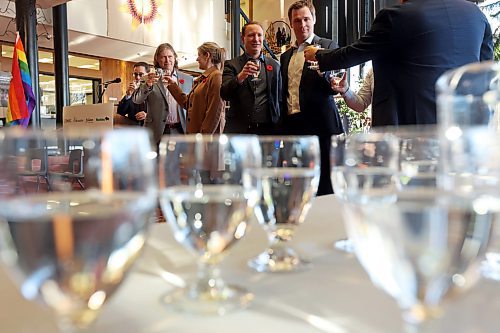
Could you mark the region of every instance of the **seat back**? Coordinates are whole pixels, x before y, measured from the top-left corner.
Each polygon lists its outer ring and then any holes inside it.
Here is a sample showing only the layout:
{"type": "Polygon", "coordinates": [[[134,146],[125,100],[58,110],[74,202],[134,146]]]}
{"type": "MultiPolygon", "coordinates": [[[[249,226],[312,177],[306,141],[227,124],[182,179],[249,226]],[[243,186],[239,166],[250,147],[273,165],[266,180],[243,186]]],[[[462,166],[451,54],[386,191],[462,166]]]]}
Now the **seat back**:
{"type": "Polygon", "coordinates": [[[83,150],[81,149],[74,149],[70,151],[70,152],[68,164],[68,172],[75,174],[75,176],[82,176],[83,178],[83,150]]]}
{"type": "Polygon", "coordinates": [[[45,148],[26,148],[25,172],[29,172],[42,175],[47,173],[47,154],[45,148]]]}

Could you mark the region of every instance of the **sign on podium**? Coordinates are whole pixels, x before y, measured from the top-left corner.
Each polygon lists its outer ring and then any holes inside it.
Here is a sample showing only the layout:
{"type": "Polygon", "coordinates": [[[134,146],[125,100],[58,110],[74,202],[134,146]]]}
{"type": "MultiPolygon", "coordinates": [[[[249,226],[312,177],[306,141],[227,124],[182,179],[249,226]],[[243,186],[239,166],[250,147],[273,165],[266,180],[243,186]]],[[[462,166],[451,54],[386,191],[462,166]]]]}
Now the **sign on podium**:
{"type": "Polygon", "coordinates": [[[113,103],[105,103],[103,104],[95,104],[81,105],[67,106],[63,108],[63,128],[68,129],[72,128],[85,129],[107,128],[112,129],[113,125],[113,119],[114,107],[113,103]]]}

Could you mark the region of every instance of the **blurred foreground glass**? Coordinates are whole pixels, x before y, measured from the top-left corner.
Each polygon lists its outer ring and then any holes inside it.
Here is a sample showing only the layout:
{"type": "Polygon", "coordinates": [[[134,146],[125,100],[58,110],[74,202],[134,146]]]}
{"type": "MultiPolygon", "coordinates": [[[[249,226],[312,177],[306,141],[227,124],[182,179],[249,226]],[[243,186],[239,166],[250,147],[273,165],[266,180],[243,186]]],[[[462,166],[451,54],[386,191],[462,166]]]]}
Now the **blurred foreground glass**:
{"type": "Polygon", "coordinates": [[[148,132],[139,128],[90,133],[67,131],[50,132],[26,131],[16,128],[0,130],[0,258],[24,297],[29,300],[41,301],[55,311],[62,332],[70,332],[88,325],[94,320],[102,306],[114,292],[139,254],[146,240],[146,232],[150,217],[156,206],[155,153],[152,149],[148,132]]]}
{"type": "Polygon", "coordinates": [[[500,129],[500,65],[492,62],[477,63],[469,64],[447,72],[440,77],[436,83],[438,124],[443,132],[453,127],[461,127],[483,125],[488,126],[497,131],[500,129]]]}
{"type": "MultiPolygon", "coordinates": [[[[426,321],[439,315],[441,302],[476,282],[479,274],[476,265],[486,250],[492,225],[497,218],[500,206],[495,198],[489,195],[462,193],[437,189],[434,179],[414,177],[418,175],[420,163],[409,167],[403,163],[409,155],[421,161],[421,156],[434,161],[435,147],[432,140],[418,149],[405,149],[416,143],[400,133],[401,137],[394,136],[396,143],[380,145],[380,155],[391,161],[390,156],[396,156],[396,172],[392,163],[388,164],[388,172],[381,170],[376,161],[384,160],[376,152],[371,154],[368,148],[376,142],[356,137],[357,143],[348,145],[346,152],[346,173],[348,181],[356,176],[360,180],[357,186],[348,186],[349,207],[345,209],[347,233],[352,240],[357,257],[375,285],[383,289],[397,300],[402,309],[407,332],[423,332],[426,321]],[[372,171],[370,160],[376,167],[372,171]],[[410,180],[402,185],[401,180],[410,180]]],[[[424,177],[428,170],[424,168],[424,177]]]]}
{"type": "MultiPolygon", "coordinates": [[[[443,149],[443,171],[442,183],[447,189],[473,196],[482,195],[488,195],[492,198],[500,198],[500,136],[498,132],[486,130],[481,126],[445,131],[442,141],[443,149]]],[[[500,225],[496,224],[493,230],[491,243],[486,254],[486,259],[482,264],[483,276],[500,281],[500,225]]],[[[500,200],[496,203],[500,206],[500,200]]]]}
{"type": "Polygon", "coordinates": [[[265,251],[249,262],[249,266],[260,272],[278,272],[299,270],[308,266],[310,263],[299,257],[295,250],[288,246],[287,242],[292,239],[298,226],[303,222],[310,207],[311,202],[317,191],[320,171],[319,142],[317,136],[283,136],[279,137],[267,136],[261,136],[259,139],[262,152],[262,167],[251,170],[250,174],[255,182],[262,181],[262,196],[255,210],[258,221],[262,225],[268,236],[269,246],[265,251]]]}
{"type": "MultiPolygon", "coordinates": [[[[334,193],[337,199],[341,201],[341,204],[347,201],[347,196],[346,198],[347,183],[345,177],[345,151],[347,144],[348,146],[349,138],[347,134],[340,134],[338,135],[333,135],[331,139],[330,159],[331,169],[331,180],[334,193]]],[[[335,248],[348,253],[353,253],[353,245],[351,240],[347,238],[337,240],[334,244],[335,248]]]]}
{"type": "Polygon", "coordinates": [[[260,180],[248,176],[248,169],[260,166],[261,162],[260,148],[257,136],[206,136],[199,134],[194,135],[172,136],[164,137],[160,146],[160,201],[168,223],[172,227],[176,240],[195,254],[198,258],[199,268],[197,279],[192,282],[185,288],[176,290],[166,296],[164,300],[178,310],[204,314],[224,314],[228,311],[247,306],[253,297],[243,287],[227,285],[220,276],[218,265],[231,247],[245,235],[249,221],[253,215],[253,208],[260,195],[260,180]]]}
{"type": "Polygon", "coordinates": [[[399,158],[399,168],[400,182],[402,187],[426,187],[435,188],[437,185],[437,180],[441,146],[440,148],[439,132],[437,126],[401,126],[393,131],[398,138],[400,147],[399,158]]]}

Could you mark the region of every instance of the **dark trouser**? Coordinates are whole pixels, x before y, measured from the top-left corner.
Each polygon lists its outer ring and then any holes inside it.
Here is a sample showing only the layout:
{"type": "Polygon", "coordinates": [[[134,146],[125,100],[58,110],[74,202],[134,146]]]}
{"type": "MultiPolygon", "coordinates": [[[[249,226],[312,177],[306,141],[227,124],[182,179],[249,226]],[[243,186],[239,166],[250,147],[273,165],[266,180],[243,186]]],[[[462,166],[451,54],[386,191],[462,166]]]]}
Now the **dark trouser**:
{"type": "Polygon", "coordinates": [[[182,125],[179,121],[178,123],[172,124],[166,124],[164,130],[163,134],[184,134],[183,127],[182,129],[182,125]]]}
{"type": "Polygon", "coordinates": [[[320,151],[321,164],[320,171],[320,178],[317,196],[325,195],[334,193],[333,191],[330,174],[331,170],[330,169],[330,158],[331,138],[329,135],[324,137],[319,137],[320,151]]]}

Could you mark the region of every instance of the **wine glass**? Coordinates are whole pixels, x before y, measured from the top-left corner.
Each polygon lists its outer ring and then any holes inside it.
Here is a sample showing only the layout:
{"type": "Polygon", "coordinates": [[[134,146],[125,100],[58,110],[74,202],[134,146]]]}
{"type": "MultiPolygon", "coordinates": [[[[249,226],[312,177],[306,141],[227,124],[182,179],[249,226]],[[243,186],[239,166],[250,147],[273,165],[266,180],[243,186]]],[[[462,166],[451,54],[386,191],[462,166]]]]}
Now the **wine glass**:
{"type": "Polygon", "coordinates": [[[9,128],[0,132],[0,258],[25,299],[41,302],[54,310],[61,332],[71,332],[89,325],[123,280],[132,264],[139,255],[146,239],[147,225],[156,205],[155,153],[152,149],[148,132],[140,128],[85,132],[67,130],[55,132],[23,131],[18,128],[9,128]],[[61,172],[39,178],[26,174],[26,168],[30,166],[38,170],[48,163],[47,172],[65,168],[71,152],[81,149],[84,174],[83,186],[74,183],[61,172]],[[46,191],[44,186],[35,186],[34,181],[50,181],[50,191],[46,191]]]}
{"type": "Polygon", "coordinates": [[[218,265],[231,247],[244,236],[250,219],[253,215],[253,207],[260,196],[260,180],[248,177],[248,168],[260,166],[261,158],[259,143],[257,137],[248,135],[234,136],[221,135],[215,136],[196,134],[164,137],[160,146],[160,200],[163,211],[177,241],[193,252],[197,257],[199,266],[197,279],[193,281],[186,287],[167,294],[163,300],[177,310],[194,313],[221,315],[229,311],[248,306],[253,296],[242,287],[226,284],[220,276],[218,265]]]}
{"type": "MultiPolygon", "coordinates": [[[[308,69],[312,70],[319,71],[319,66],[318,61],[308,61],[308,69]]],[[[317,43],[316,43],[312,45],[312,46],[320,50],[323,49],[321,45],[317,43]]]]}
{"type": "Polygon", "coordinates": [[[334,70],[330,72],[330,81],[332,80],[334,81],[337,86],[344,77],[345,74],[346,76],[346,70],[344,69],[337,69],[339,70],[334,70]]]}
{"type": "Polygon", "coordinates": [[[303,222],[318,188],[320,168],[319,142],[317,136],[261,136],[259,138],[262,154],[262,165],[250,172],[251,177],[258,181],[262,181],[262,196],[256,207],[255,212],[258,220],[268,235],[269,247],[262,253],[248,263],[250,267],[260,272],[279,272],[300,270],[309,266],[309,262],[299,257],[295,250],[288,246],[287,242],[292,239],[298,226],[303,222]]]}
{"type": "MultiPolygon", "coordinates": [[[[442,189],[428,182],[425,186],[397,186],[389,185],[375,191],[367,178],[363,183],[349,188],[349,200],[355,203],[357,209],[345,209],[345,222],[349,237],[353,240],[356,256],[369,275],[373,283],[384,290],[396,299],[403,311],[403,317],[408,332],[420,332],[431,318],[439,317],[441,311],[440,306],[443,300],[473,284],[477,280],[478,274],[475,266],[485,251],[487,245],[492,224],[497,219],[499,209],[498,200],[489,195],[466,193],[455,190],[442,189]]],[[[370,171],[370,164],[365,163],[366,148],[362,145],[350,144],[346,151],[346,174],[363,179],[366,174],[382,175],[383,184],[397,183],[402,179],[401,170],[393,172],[395,179],[388,181],[387,174],[374,170],[370,171]],[[361,162],[364,166],[359,168],[361,162]]],[[[397,157],[399,147],[393,145],[397,157]]],[[[379,160],[375,153],[368,154],[379,160]]],[[[445,157],[441,153],[440,162],[445,157]]]]}
{"type": "MultiPolygon", "coordinates": [[[[331,180],[334,193],[337,199],[344,203],[347,200],[346,195],[347,183],[345,177],[345,149],[349,139],[348,135],[344,134],[333,135],[331,139],[331,148],[330,152],[331,168],[331,180]]],[[[353,253],[352,241],[347,238],[336,240],[334,244],[335,248],[348,253],[353,253]]]]}
{"type": "MultiPolygon", "coordinates": [[[[461,135],[469,127],[482,126],[484,130],[488,130],[496,132],[500,132],[500,65],[493,62],[482,62],[467,65],[448,71],[439,78],[436,85],[438,95],[437,102],[440,132],[447,136],[455,137],[461,135]]],[[[493,279],[500,281],[500,245],[495,239],[492,243],[497,245],[488,252],[482,267],[484,276],[493,279]]],[[[485,179],[484,175],[479,177],[468,177],[469,180],[474,179],[485,179]]],[[[446,145],[451,142],[445,138],[442,142],[446,145]]],[[[473,176],[478,170],[472,170],[473,176]]],[[[461,175],[461,170],[455,170],[461,175]]],[[[479,143],[481,147],[485,143],[479,143]]],[[[499,234],[500,230],[494,234],[499,234]]]]}
{"type": "Polygon", "coordinates": [[[251,81],[254,82],[260,81],[260,78],[259,78],[261,67],[261,63],[260,59],[250,59],[249,61],[253,63],[254,65],[258,67],[258,69],[252,76],[251,81]]]}

